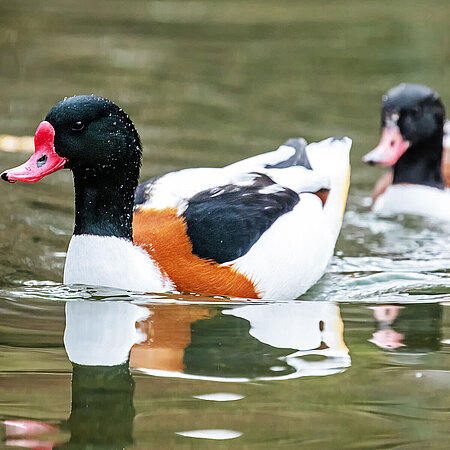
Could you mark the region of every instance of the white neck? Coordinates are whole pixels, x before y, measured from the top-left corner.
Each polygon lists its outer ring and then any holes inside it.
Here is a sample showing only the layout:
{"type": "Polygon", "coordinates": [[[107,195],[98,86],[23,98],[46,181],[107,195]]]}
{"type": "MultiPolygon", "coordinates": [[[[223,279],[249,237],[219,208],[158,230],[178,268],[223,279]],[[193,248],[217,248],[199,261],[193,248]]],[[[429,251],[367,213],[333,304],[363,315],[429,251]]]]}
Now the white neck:
{"type": "Polygon", "coordinates": [[[175,289],[172,284],[161,272],[149,255],[141,248],[122,238],[90,235],[73,235],[69,245],[64,272],[64,285],[80,284],[109,287],[142,292],[163,292],[175,289]]]}

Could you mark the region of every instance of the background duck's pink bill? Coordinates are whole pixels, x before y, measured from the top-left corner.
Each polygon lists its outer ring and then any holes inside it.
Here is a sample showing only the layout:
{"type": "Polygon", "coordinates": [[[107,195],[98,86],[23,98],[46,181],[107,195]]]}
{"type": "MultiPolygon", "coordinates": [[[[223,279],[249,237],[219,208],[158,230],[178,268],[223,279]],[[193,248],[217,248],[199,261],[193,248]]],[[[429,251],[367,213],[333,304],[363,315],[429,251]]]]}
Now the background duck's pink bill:
{"type": "Polygon", "coordinates": [[[410,146],[410,142],[404,140],[398,127],[385,127],[382,131],[382,135],[379,144],[370,152],[363,157],[363,162],[371,164],[394,165],[410,146]]]}
{"type": "Polygon", "coordinates": [[[63,168],[68,159],[59,156],[54,149],[54,138],[55,132],[53,127],[48,121],[43,121],[37,128],[34,139],[35,151],[28,161],[18,167],[7,170],[1,174],[1,178],[6,181],[11,182],[21,181],[26,182],[34,182],[38,181],[45,176],[58,170],[63,168]]]}

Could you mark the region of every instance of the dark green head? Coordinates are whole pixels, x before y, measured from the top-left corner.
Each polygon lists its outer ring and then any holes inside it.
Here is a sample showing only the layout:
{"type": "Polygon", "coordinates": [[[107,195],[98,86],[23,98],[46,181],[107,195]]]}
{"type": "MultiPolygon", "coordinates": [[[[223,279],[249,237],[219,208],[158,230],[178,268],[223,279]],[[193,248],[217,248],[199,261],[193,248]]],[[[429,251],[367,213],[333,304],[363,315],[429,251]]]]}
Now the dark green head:
{"type": "Polygon", "coordinates": [[[64,99],[54,106],[47,115],[45,120],[51,124],[55,130],[54,143],[55,152],[60,156],[68,160],[65,167],[73,169],[86,168],[101,172],[105,171],[139,169],[141,158],[141,142],[133,123],[124,111],[108,99],[91,95],[82,95],[64,99]]]}

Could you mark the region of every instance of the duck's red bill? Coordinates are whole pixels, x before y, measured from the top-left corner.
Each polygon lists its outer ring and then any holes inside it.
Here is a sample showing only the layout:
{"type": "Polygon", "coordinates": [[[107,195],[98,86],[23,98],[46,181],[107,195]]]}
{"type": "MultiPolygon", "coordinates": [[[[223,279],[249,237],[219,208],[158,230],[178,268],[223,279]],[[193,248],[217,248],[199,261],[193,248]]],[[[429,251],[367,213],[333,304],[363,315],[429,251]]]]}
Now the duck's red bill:
{"type": "Polygon", "coordinates": [[[383,128],[381,138],[377,147],[363,157],[363,161],[369,164],[394,165],[410,146],[410,142],[403,139],[400,130],[397,126],[383,128]]]}
{"type": "Polygon", "coordinates": [[[34,139],[35,151],[28,161],[21,165],[3,172],[0,177],[5,181],[12,182],[20,181],[27,182],[35,182],[47,175],[63,168],[68,160],[59,156],[54,149],[54,138],[55,132],[53,127],[48,121],[43,121],[37,128],[34,139]]]}

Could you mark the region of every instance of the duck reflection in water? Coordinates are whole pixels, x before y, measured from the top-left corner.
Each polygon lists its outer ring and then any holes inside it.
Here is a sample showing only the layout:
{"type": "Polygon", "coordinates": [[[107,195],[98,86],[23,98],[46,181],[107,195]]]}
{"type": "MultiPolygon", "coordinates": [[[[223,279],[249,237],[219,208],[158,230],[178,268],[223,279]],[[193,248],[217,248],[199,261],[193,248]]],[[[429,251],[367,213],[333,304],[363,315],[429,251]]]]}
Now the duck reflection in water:
{"type": "Polygon", "coordinates": [[[438,303],[428,303],[426,304],[380,305],[372,307],[374,315],[376,327],[377,328],[372,337],[369,341],[391,354],[397,362],[407,364],[416,364],[422,362],[422,358],[428,353],[438,351],[440,348],[443,307],[438,303]]]}
{"type": "Polygon", "coordinates": [[[318,302],[294,302],[283,304],[242,305],[233,307],[212,305],[140,305],[119,301],[94,301],[78,300],[66,303],[66,323],[64,342],[67,354],[73,366],[72,391],[72,410],[66,426],[70,433],[69,442],[47,448],[98,448],[119,449],[132,444],[135,410],[133,405],[134,385],[131,369],[150,375],[227,382],[244,382],[258,380],[280,380],[305,376],[320,376],[340,373],[350,366],[350,356],[343,339],[343,324],[338,306],[334,303],[318,302]]]}
{"type": "Polygon", "coordinates": [[[138,328],[146,335],[146,339],[132,348],[130,358],[130,365],[137,370],[151,375],[221,381],[239,382],[295,378],[303,376],[319,376],[342,372],[351,363],[348,349],[343,340],[343,324],[338,307],[335,303],[292,302],[283,304],[246,305],[233,308],[173,305],[148,307],[150,312],[148,318],[138,324],[138,328]]]}

